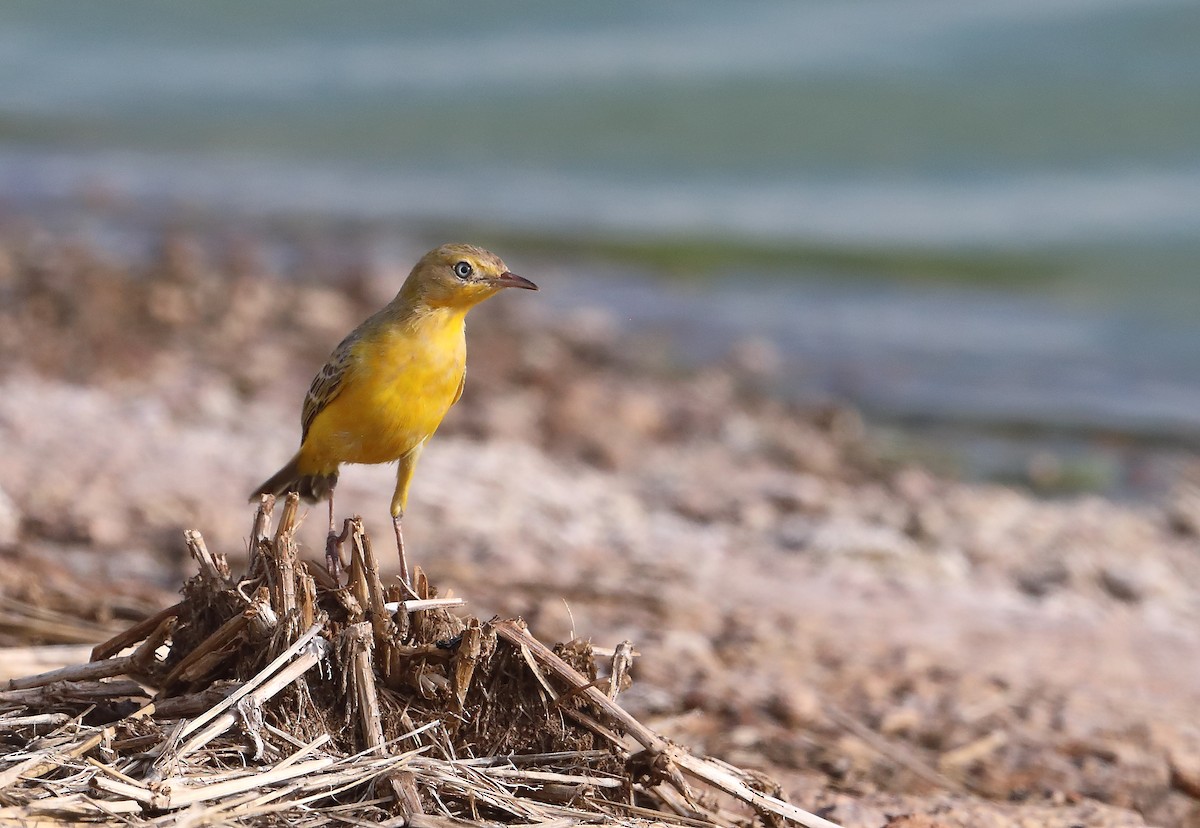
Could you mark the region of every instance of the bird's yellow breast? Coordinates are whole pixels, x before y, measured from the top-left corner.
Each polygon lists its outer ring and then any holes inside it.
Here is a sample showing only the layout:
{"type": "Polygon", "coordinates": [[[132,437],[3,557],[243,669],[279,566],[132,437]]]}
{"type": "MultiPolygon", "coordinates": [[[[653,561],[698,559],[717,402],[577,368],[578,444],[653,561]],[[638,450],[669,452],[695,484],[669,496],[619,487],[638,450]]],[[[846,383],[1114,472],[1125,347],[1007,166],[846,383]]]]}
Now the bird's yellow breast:
{"type": "Polygon", "coordinates": [[[432,435],[457,397],[465,368],[465,335],[462,312],[439,310],[401,321],[382,319],[366,323],[351,348],[345,376],[335,397],[315,417],[300,452],[307,472],[332,471],[340,463],[374,464],[395,461],[412,451],[432,435]]]}

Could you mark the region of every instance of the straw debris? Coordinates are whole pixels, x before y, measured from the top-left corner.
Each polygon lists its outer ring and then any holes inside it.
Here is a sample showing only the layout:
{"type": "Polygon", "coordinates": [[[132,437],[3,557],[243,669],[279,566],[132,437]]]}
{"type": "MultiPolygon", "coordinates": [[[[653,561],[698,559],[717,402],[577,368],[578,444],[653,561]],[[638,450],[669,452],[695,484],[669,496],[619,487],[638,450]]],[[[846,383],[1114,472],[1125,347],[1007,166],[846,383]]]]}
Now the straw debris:
{"type": "Polygon", "coordinates": [[[0,684],[0,822],[81,821],[139,826],[196,823],[274,825],[385,824],[429,828],[535,824],[547,828],[580,824],[714,826],[778,825],[785,820],[816,828],[834,824],[780,800],[761,776],[691,754],[643,725],[615,703],[634,655],[632,642],[619,644],[604,672],[588,641],[549,646],[535,639],[520,620],[486,621],[456,613],[464,602],[438,593],[418,567],[411,588],[383,582],[370,540],[358,519],[347,521],[340,542],[349,556],[347,584],[340,584],[322,566],[300,560],[294,538],[299,504],[292,494],[274,519],[275,500],[264,496],[254,519],[247,573],[235,578],[224,555],[210,551],[197,531],[184,538],[199,572],[184,586],[182,600],[95,647],[89,662],[0,684]]]}

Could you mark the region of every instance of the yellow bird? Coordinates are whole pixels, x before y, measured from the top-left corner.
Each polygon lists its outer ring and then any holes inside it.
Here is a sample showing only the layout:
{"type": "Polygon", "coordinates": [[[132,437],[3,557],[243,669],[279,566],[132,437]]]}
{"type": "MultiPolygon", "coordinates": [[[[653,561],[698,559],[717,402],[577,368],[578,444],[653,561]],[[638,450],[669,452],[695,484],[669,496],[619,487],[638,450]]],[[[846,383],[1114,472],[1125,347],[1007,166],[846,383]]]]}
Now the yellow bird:
{"type": "MultiPolygon", "coordinates": [[[[303,405],[301,447],[294,457],[250,496],[252,502],[260,496],[295,491],[311,502],[329,496],[330,534],[334,534],[333,492],[341,463],[368,464],[399,462],[391,509],[403,579],[408,580],[401,525],[413,472],[422,448],[463,392],[465,373],[465,316],[471,308],[509,286],[537,291],[535,283],[511,273],[497,255],[468,244],[447,244],[426,253],[412,270],[394,300],[356,328],[339,344],[312,383],[303,405]]],[[[331,543],[326,553],[336,574],[336,544],[331,543]]]]}

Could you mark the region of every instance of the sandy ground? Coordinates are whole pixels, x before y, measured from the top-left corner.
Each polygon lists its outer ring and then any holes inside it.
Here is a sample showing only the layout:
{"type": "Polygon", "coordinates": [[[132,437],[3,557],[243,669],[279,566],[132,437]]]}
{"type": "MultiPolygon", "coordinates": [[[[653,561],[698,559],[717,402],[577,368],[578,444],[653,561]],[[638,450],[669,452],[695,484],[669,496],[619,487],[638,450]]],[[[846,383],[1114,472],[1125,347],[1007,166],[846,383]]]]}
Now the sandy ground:
{"type": "MultiPolygon", "coordinates": [[[[874,460],[853,411],[801,411],[756,391],[775,358],[762,344],[740,347],[723,363],[688,374],[664,370],[661,355],[592,308],[548,320],[532,295],[504,296],[473,314],[467,393],[421,460],[405,525],[411,554],[441,587],[468,598],[475,615],[523,615],[543,641],[585,636],[607,647],[629,638],[641,654],[624,705],[680,742],[776,777],[797,804],[849,826],[1084,825],[1200,825],[1200,632],[1200,496],[1184,484],[1164,503],[1129,505],[1088,498],[1044,502],[1010,489],[962,484],[874,460]]],[[[204,253],[194,240],[169,238],[151,262],[128,265],[26,228],[9,227],[0,246],[0,543],[5,562],[0,598],[10,609],[70,599],[87,619],[131,618],[167,603],[191,569],[180,534],[188,526],[235,559],[244,546],[252,514],[245,495],[296,448],[299,404],[309,379],[341,336],[395,291],[404,273],[352,272],[303,264],[285,275],[270,272],[245,242],[204,253]]],[[[393,469],[352,467],[338,485],[338,515],[362,514],[376,536],[386,539],[393,469]]],[[[325,514],[317,505],[304,526],[313,559],[322,555],[325,514]]],[[[69,640],[2,623],[3,644],[69,640]]]]}

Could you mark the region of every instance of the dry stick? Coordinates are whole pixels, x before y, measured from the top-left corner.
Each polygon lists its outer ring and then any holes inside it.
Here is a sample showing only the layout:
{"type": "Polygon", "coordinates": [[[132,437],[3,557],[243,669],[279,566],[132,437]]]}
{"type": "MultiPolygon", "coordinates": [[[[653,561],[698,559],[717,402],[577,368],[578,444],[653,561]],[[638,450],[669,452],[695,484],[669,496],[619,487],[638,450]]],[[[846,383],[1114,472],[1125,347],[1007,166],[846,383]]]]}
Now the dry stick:
{"type": "Polygon", "coordinates": [[[332,735],[327,732],[306,744],[303,744],[297,752],[281,760],[275,767],[286,767],[313,753],[319,748],[332,741],[332,735]]]}
{"type": "Polygon", "coordinates": [[[385,778],[393,793],[394,801],[394,806],[406,824],[412,824],[413,819],[424,814],[415,774],[407,770],[397,770],[387,774],[385,778]]]}
{"type": "MultiPolygon", "coordinates": [[[[326,657],[329,647],[328,641],[316,636],[313,640],[315,646],[302,653],[278,673],[262,682],[258,689],[248,694],[242,692],[243,688],[226,699],[219,707],[227,707],[245,697],[250,703],[260,705],[283,689],[326,657]]],[[[234,724],[237,718],[236,714],[225,712],[217,716],[214,721],[198,733],[187,743],[179,748],[171,758],[174,762],[203,746],[234,724]]],[[[181,736],[193,732],[202,716],[182,731],[181,736]]],[[[265,670],[250,681],[257,683],[264,677],[265,670]]],[[[155,764],[161,766],[166,757],[161,757],[155,764]]]]}
{"type": "Polygon", "coordinates": [[[230,583],[230,572],[228,563],[224,556],[219,554],[215,555],[209,552],[200,532],[193,529],[185,529],[184,534],[185,543],[192,558],[196,561],[202,577],[219,588],[227,588],[230,583]]]}
{"type": "MultiPolygon", "coordinates": [[[[408,761],[413,752],[397,756],[387,757],[382,760],[364,761],[360,758],[363,754],[337,760],[339,765],[354,764],[350,770],[336,770],[307,777],[281,790],[244,798],[240,802],[226,803],[216,807],[207,816],[215,817],[209,821],[215,822],[216,813],[244,806],[244,811],[234,815],[244,819],[252,813],[259,816],[284,810],[307,810],[307,804],[318,799],[335,798],[343,791],[360,785],[377,776],[398,773],[394,768],[408,761]],[[274,800],[303,791],[316,791],[308,795],[265,807],[274,800]]],[[[365,802],[360,801],[338,807],[359,809],[369,804],[387,802],[389,797],[365,802]]],[[[275,767],[284,767],[289,758],[275,767]]]]}
{"type": "Polygon", "coordinates": [[[369,595],[363,546],[361,540],[361,522],[356,523],[357,518],[346,519],[342,535],[351,543],[350,573],[348,579],[347,587],[361,608],[367,608],[369,604],[369,595]]]}
{"type": "Polygon", "coordinates": [[[477,622],[472,621],[463,631],[459,645],[452,659],[452,685],[459,712],[464,711],[466,699],[481,651],[482,641],[482,632],[477,622]]]}
{"type": "Polygon", "coordinates": [[[610,758],[613,754],[607,750],[599,750],[560,751],[532,754],[512,754],[461,759],[452,760],[456,766],[497,767],[513,767],[525,764],[542,764],[567,761],[575,761],[610,758]]]}
{"type": "Polygon", "coordinates": [[[290,537],[294,531],[299,508],[299,495],[293,492],[286,495],[283,509],[280,515],[272,541],[273,545],[278,546],[285,535],[290,537]]]}
{"type": "Polygon", "coordinates": [[[699,820],[706,823],[715,823],[732,828],[737,825],[745,823],[744,817],[731,819],[727,816],[728,812],[715,803],[711,803],[707,813],[701,811],[692,803],[685,800],[674,790],[665,786],[659,785],[644,792],[657,800],[660,810],[665,809],[676,816],[691,820],[699,820]]]}
{"type": "Polygon", "coordinates": [[[529,823],[504,823],[469,820],[453,817],[421,814],[415,816],[406,823],[390,820],[380,825],[385,826],[397,826],[406,825],[410,828],[571,828],[585,821],[579,817],[566,817],[529,823]]]}
{"type": "Polygon", "coordinates": [[[331,770],[320,777],[306,780],[302,783],[302,787],[309,788],[314,790],[331,785],[353,781],[362,782],[384,773],[390,772],[400,767],[407,765],[426,748],[419,748],[404,753],[372,758],[368,757],[370,750],[337,759],[337,768],[331,770]]]}
{"type": "Polygon", "coordinates": [[[274,496],[267,494],[260,497],[259,505],[256,512],[251,534],[248,543],[248,563],[245,580],[254,580],[263,577],[264,553],[270,542],[268,534],[271,518],[276,500],[274,496]]]}
{"type": "MultiPolygon", "coordinates": [[[[693,803],[686,800],[672,789],[660,784],[649,790],[638,784],[637,789],[652,797],[657,803],[658,810],[664,810],[684,820],[698,820],[704,823],[713,823],[730,828],[745,824],[746,820],[744,815],[732,815],[718,803],[710,802],[706,810],[702,810],[693,803]]],[[[762,821],[767,824],[773,824],[779,822],[775,819],[762,821]]]]}
{"type": "Polygon", "coordinates": [[[331,593],[336,593],[343,588],[339,580],[333,578],[326,567],[326,562],[317,560],[316,558],[310,556],[305,560],[309,571],[321,590],[331,593]]]}
{"type": "Polygon", "coordinates": [[[130,777],[110,765],[98,761],[90,757],[85,762],[100,772],[108,776],[130,784],[140,785],[145,786],[137,780],[130,777]]]}
{"type": "MultiPolygon", "coordinates": [[[[293,810],[302,813],[316,813],[323,812],[331,814],[338,811],[354,810],[389,801],[390,797],[364,800],[323,808],[309,808],[309,803],[323,799],[336,800],[339,795],[348,790],[361,786],[367,779],[357,773],[347,780],[346,774],[328,773],[296,782],[278,796],[263,795],[253,802],[268,802],[272,799],[317,788],[316,792],[280,803],[258,808],[255,815],[265,815],[282,811],[293,810]]],[[[358,822],[362,825],[377,828],[377,823],[358,822]]],[[[348,821],[344,817],[338,821],[348,821]]]]}
{"type": "Polygon", "coordinates": [[[348,622],[357,622],[365,617],[365,612],[362,606],[350,589],[342,586],[325,587],[330,596],[339,606],[348,622]]]}
{"type": "MultiPolygon", "coordinates": [[[[254,810],[252,806],[259,806],[284,796],[290,796],[302,787],[295,784],[265,794],[258,792],[250,792],[243,796],[210,808],[204,815],[204,823],[215,824],[219,822],[218,814],[238,809],[254,810]]],[[[286,768],[313,754],[318,749],[332,740],[332,736],[326,733],[307,744],[298,744],[299,750],[277,763],[273,768],[278,769],[286,768]]],[[[234,815],[244,817],[245,813],[234,815]]]]}
{"type": "Polygon", "coordinates": [[[420,565],[414,565],[413,569],[412,578],[413,587],[410,590],[416,598],[423,599],[429,599],[430,595],[430,586],[428,578],[420,565]]]}
{"type": "Polygon", "coordinates": [[[169,687],[181,681],[193,681],[202,675],[192,675],[190,671],[201,661],[211,662],[210,655],[218,652],[238,637],[249,622],[249,610],[230,618],[190,652],[175,666],[162,682],[163,687],[169,687]]]}
{"type": "Polygon", "coordinates": [[[174,622],[174,616],[166,615],[152,632],[133,653],[125,656],[68,666],[35,675],[9,680],[6,688],[10,690],[21,690],[44,686],[60,681],[70,682],[96,680],[140,671],[154,656],[154,651],[162,644],[174,622]]]}
{"type": "Polygon", "coordinates": [[[181,738],[189,735],[219,716],[230,707],[252,692],[317,637],[322,628],[321,625],[313,624],[286,650],[278,656],[257,674],[229,695],[186,725],[180,733],[181,738]]]}
{"type": "MultiPolygon", "coordinates": [[[[402,576],[400,585],[414,598],[420,600],[428,600],[430,596],[430,590],[427,576],[419,565],[414,565],[410,581],[402,576]]],[[[426,638],[425,632],[429,624],[429,617],[428,613],[414,609],[407,609],[407,620],[409,637],[418,640],[426,638]]]]}
{"type": "Polygon", "coordinates": [[[141,684],[130,680],[107,682],[97,681],[61,682],[23,690],[0,691],[0,702],[37,707],[52,705],[56,702],[71,701],[82,701],[93,699],[111,700],[119,697],[132,696],[146,696],[147,692],[141,684]]]}
{"type": "Polygon", "coordinates": [[[582,692],[589,700],[599,707],[617,724],[652,754],[661,754],[668,749],[669,743],[622,708],[614,704],[597,688],[589,685],[590,681],[564,661],[545,645],[536,639],[514,621],[502,620],[493,623],[496,633],[516,646],[528,649],[537,661],[562,680],[573,687],[587,687],[582,692]]]}
{"type": "Polygon", "coordinates": [[[270,592],[265,586],[260,586],[255,592],[246,611],[249,622],[250,632],[254,640],[266,640],[270,638],[278,625],[278,617],[270,603],[270,592]]]}
{"type": "MultiPolygon", "coordinates": [[[[290,784],[264,793],[260,790],[253,790],[219,803],[215,803],[207,808],[200,819],[189,819],[190,824],[222,825],[222,816],[227,813],[231,818],[245,820],[253,816],[260,816],[273,810],[279,810],[276,806],[264,809],[264,806],[284,797],[290,797],[297,793],[302,786],[298,783],[294,782],[290,784]]],[[[289,809],[294,807],[294,800],[288,800],[283,807],[289,809]]]]}
{"type": "Polygon", "coordinates": [[[160,782],[152,790],[100,776],[94,778],[93,783],[101,789],[137,800],[157,809],[172,810],[258,788],[270,786],[280,782],[318,772],[334,764],[336,760],[329,757],[263,771],[252,772],[237,778],[215,783],[205,781],[203,775],[171,777],[160,782]]]}
{"type": "Polygon", "coordinates": [[[306,628],[314,623],[317,617],[317,595],[315,581],[308,572],[306,565],[300,564],[299,586],[301,590],[300,615],[299,621],[302,628],[306,628]]]}
{"type": "Polygon", "coordinates": [[[68,682],[97,680],[125,674],[134,663],[134,657],[130,655],[96,662],[69,666],[35,675],[7,681],[7,690],[23,690],[40,687],[61,681],[68,682]]]}
{"type": "Polygon", "coordinates": [[[712,760],[697,758],[681,748],[676,747],[671,750],[671,760],[688,773],[711,784],[761,811],[766,811],[793,821],[808,828],[842,828],[837,824],[752,788],[736,775],[712,760]]]}
{"type": "MultiPolygon", "coordinates": [[[[627,733],[643,746],[653,758],[665,754],[670,744],[622,708],[614,703],[585,677],[564,661],[549,648],[535,638],[520,624],[511,620],[501,620],[492,624],[497,634],[517,646],[528,663],[535,677],[554,699],[558,696],[548,684],[536,663],[541,663],[568,685],[585,695],[627,733]]],[[[668,763],[662,769],[668,780],[689,800],[696,798],[676,768],[668,763]]]]}
{"type": "Polygon", "coordinates": [[[551,700],[558,701],[559,695],[550,684],[548,680],[539,666],[537,659],[529,647],[521,643],[518,647],[518,652],[526,664],[535,679],[551,700]]]}
{"type": "Polygon", "coordinates": [[[132,654],[133,664],[138,673],[146,673],[154,662],[158,651],[171,635],[176,627],[178,619],[177,617],[166,617],[161,622],[138,646],[132,654]]]}
{"type": "MultiPolygon", "coordinates": [[[[83,755],[104,741],[111,739],[116,731],[116,725],[111,725],[97,731],[91,736],[65,752],[49,751],[34,756],[0,773],[0,792],[23,777],[36,778],[61,766],[69,761],[83,755]]],[[[149,717],[154,713],[156,706],[152,703],[144,706],[126,718],[122,722],[133,721],[149,717]]]]}
{"type": "Polygon", "coordinates": [[[393,614],[402,609],[409,613],[423,610],[456,607],[465,605],[467,600],[460,598],[438,598],[434,599],[412,599],[404,601],[382,603],[382,607],[388,614],[393,614]]]}
{"type": "MultiPolygon", "coordinates": [[[[715,825],[725,825],[710,819],[702,819],[678,813],[671,813],[671,823],[664,822],[662,811],[625,802],[610,800],[595,801],[597,800],[587,800],[595,805],[606,808],[619,809],[627,813],[650,820],[657,824],[680,824],[697,828],[711,828],[715,825]]],[[[661,797],[661,790],[652,792],[661,797]]]]}
{"type": "Polygon", "coordinates": [[[372,626],[368,621],[350,625],[343,633],[351,656],[352,678],[362,731],[363,739],[368,749],[377,749],[385,743],[371,657],[374,642],[372,626]]]}
{"type": "Polygon", "coordinates": [[[577,709],[559,706],[560,712],[572,720],[586,728],[607,741],[627,759],[630,754],[628,742],[615,732],[594,718],[577,709]]]}
{"type": "Polygon", "coordinates": [[[181,601],[147,618],[107,641],[96,646],[92,651],[91,660],[98,661],[109,658],[129,646],[142,640],[159,627],[166,619],[176,617],[184,607],[186,602],[181,601]]]}
{"type": "MultiPolygon", "coordinates": [[[[297,782],[273,792],[250,798],[245,810],[234,815],[243,821],[251,817],[259,817],[264,824],[275,824],[274,821],[268,823],[265,818],[271,815],[289,811],[308,816],[319,814],[323,815],[327,814],[331,815],[340,810],[356,810],[370,806],[386,800],[361,800],[350,804],[333,807],[310,808],[308,803],[321,799],[335,799],[345,791],[358,786],[362,783],[357,780],[353,783],[328,789],[317,794],[299,798],[290,798],[304,789],[304,785],[297,782]]],[[[336,821],[368,828],[378,828],[378,824],[364,820],[353,820],[342,816],[336,821]]],[[[320,821],[306,823],[315,826],[331,824],[331,818],[325,818],[320,821]]]]}
{"type": "MultiPolygon", "coordinates": [[[[32,800],[19,807],[0,808],[0,824],[9,825],[32,826],[44,823],[30,819],[31,815],[44,814],[62,818],[94,819],[99,816],[140,813],[143,809],[139,803],[131,801],[100,801],[88,798],[83,792],[32,800]]],[[[47,819],[44,824],[48,826],[63,826],[61,822],[47,819]]]]}
{"type": "Polygon", "coordinates": [[[0,774],[0,792],[23,777],[36,778],[84,754],[98,745],[116,731],[110,727],[97,731],[90,737],[65,752],[49,751],[39,753],[8,769],[0,774]]]}
{"type": "Polygon", "coordinates": [[[296,748],[304,748],[305,744],[290,733],[277,727],[266,721],[264,721],[262,726],[265,731],[296,748]]]}
{"type": "MultiPolygon", "coordinates": [[[[362,732],[367,751],[381,750],[386,744],[382,726],[381,715],[373,667],[372,652],[374,645],[374,630],[371,622],[361,622],[348,627],[344,633],[351,656],[352,678],[362,732]]],[[[398,808],[410,815],[421,811],[420,800],[412,783],[401,774],[392,773],[384,776],[398,808]]],[[[360,540],[361,522],[352,535],[354,541],[351,581],[365,579],[362,550],[360,540]]]]}
{"type": "Polygon", "coordinates": [[[633,663],[634,651],[632,642],[627,639],[618,644],[612,657],[608,695],[609,700],[615,702],[619,692],[627,686],[629,680],[628,673],[633,663]]]}
{"type": "MultiPolygon", "coordinates": [[[[353,538],[356,550],[361,549],[363,569],[367,587],[367,599],[365,605],[368,610],[368,617],[372,625],[377,647],[384,646],[392,640],[395,627],[390,618],[391,613],[386,609],[383,584],[379,572],[379,565],[370,539],[363,530],[361,521],[357,520],[353,538]]],[[[380,663],[386,668],[388,658],[380,658],[380,663]]],[[[384,677],[390,675],[385,668],[384,677]]]]}
{"type": "MultiPolygon", "coordinates": [[[[434,773],[425,779],[428,788],[470,799],[474,805],[485,804],[505,810],[517,817],[534,817],[550,812],[556,806],[549,806],[516,796],[499,782],[484,775],[477,769],[466,767],[457,767],[449,762],[432,763],[434,773]]],[[[571,809],[572,815],[579,812],[571,809]]]]}
{"type": "Polygon", "coordinates": [[[524,781],[539,784],[546,782],[552,782],[601,788],[618,788],[624,785],[625,781],[616,777],[583,776],[546,771],[524,770],[513,768],[480,768],[481,772],[490,777],[501,780],[514,780],[518,782],[524,781]]]}
{"type": "Polygon", "coordinates": [[[256,512],[249,541],[248,556],[252,562],[257,550],[258,545],[268,540],[268,529],[276,498],[272,495],[263,495],[260,499],[260,503],[256,512]]]}
{"type": "Polygon", "coordinates": [[[207,713],[213,706],[223,701],[235,689],[232,685],[225,687],[212,687],[196,693],[159,700],[156,703],[158,710],[155,717],[162,721],[182,719],[207,713]]]}
{"type": "Polygon", "coordinates": [[[277,568],[273,571],[269,566],[267,572],[274,575],[272,606],[276,607],[285,624],[294,624],[294,611],[296,607],[295,588],[296,584],[295,571],[297,560],[295,543],[292,536],[299,503],[298,495],[292,493],[287,496],[276,530],[272,544],[272,548],[277,568]]]}
{"type": "Polygon", "coordinates": [[[12,730],[25,727],[44,725],[55,727],[60,726],[73,718],[65,713],[50,713],[24,716],[0,717],[0,731],[12,730]]]}
{"type": "Polygon", "coordinates": [[[110,750],[119,757],[122,753],[139,752],[155,747],[161,743],[163,739],[162,731],[140,735],[114,739],[109,746],[110,750]]]}
{"type": "MultiPolygon", "coordinates": [[[[201,818],[192,821],[207,824],[222,824],[222,814],[228,814],[231,818],[245,821],[252,817],[261,817],[271,813],[287,810],[307,810],[303,806],[308,800],[297,800],[291,797],[304,789],[304,781],[295,781],[290,784],[267,792],[257,789],[253,789],[243,794],[212,805],[205,810],[201,818]],[[278,800],[287,798],[285,802],[274,804],[278,800]]],[[[333,797],[341,791],[331,789],[324,794],[333,797]]],[[[360,805],[367,803],[354,803],[360,805]]]]}
{"type": "MultiPolygon", "coordinates": [[[[765,810],[810,828],[839,828],[836,824],[775,798],[755,790],[736,776],[712,762],[696,758],[685,750],[670,744],[611,701],[585,677],[565,662],[514,621],[502,620],[493,625],[499,635],[517,646],[527,648],[541,663],[562,680],[574,687],[585,687],[584,694],[652,754],[666,754],[673,763],[694,776],[711,784],[760,810],[765,810]]],[[[692,799],[685,787],[680,792],[692,799]]]]}
{"type": "Polygon", "coordinates": [[[384,591],[379,571],[379,565],[369,537],[364,532],[361,521],[356,518],[355,527],[355,545],[361,545],[363,566],[368,588],[368,599],[367,604],[371,612],[378,614],[384,613],[384,591]]]}
{"type": "MultiPolygon", "coordinates": [[[[286,668],[264,684],[255,692],[243,697],[238,704],[239,713],[227,712],[221,715],[173,752],[165,752],[155,760],[154,767],[160,770],[172,764],[176,764],[184,757],[203,747],[210,741],[223,733],[237,721],[241,711],[247,708],[254,710],[294,681],[323,657],[311,651],[302,655],[286,668]]],[[[261,741],[255,736],[256,743],[261,751],[261,741]]]]}

